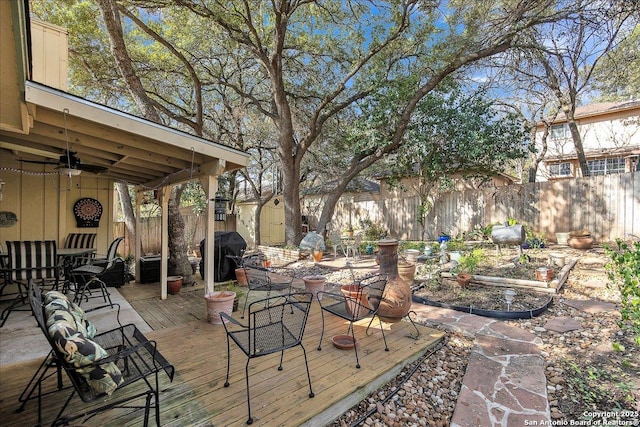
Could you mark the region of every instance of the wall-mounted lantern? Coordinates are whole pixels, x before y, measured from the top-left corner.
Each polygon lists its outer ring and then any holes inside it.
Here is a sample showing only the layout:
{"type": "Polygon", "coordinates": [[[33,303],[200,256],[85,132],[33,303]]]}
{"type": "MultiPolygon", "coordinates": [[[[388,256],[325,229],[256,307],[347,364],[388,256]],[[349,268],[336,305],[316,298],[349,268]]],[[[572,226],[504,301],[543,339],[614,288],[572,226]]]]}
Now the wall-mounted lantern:
{"type": "Polygon", "coordinates": [[[215,203],[214,208],[214,217],[215,221],[226,221],[227,206],[227,202],[229,202],[229,199],[218,196],[216,196],[214,200],[215,203]]]}

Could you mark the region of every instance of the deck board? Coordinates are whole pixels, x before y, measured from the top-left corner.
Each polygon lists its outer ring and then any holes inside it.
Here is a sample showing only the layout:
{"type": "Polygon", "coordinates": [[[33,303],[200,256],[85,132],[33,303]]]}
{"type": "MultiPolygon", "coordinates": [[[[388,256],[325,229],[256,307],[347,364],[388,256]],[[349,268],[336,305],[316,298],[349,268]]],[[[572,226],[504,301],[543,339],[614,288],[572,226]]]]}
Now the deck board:
{"type": "MultiPolygon", "coordinates": [[[[391,324],[383,323],[390,352],[385,352],[380,331],[375,321],[369,337],[365,335],[366,324],[356,326],[361,369],[356,369],[354,351],[336,349],[329,340],[333,334],[346,332],[346,323],[333,316],[327,316],[325,334],[321,351],[317,350],[322,324],[319,306],[314,301],[303,341],[307,353],[315,397],[310,399],[302,349],[294,348],[285,352],[284,371],[278,371],[279,354],[252,359],[249,365],[254,426],[273,426],[325,425],[373,391],[396,376],[403,367],[419,357],[441,340],[444,333],[420,326],[421,336],[417,341],[406,336],[414,330],[410,323],[404,321],[391,324]]],[[[176,367],[176,376],[172,384],[161,374],[161,417],[163,426],[244,426],[247,415],[244,369],[247,357],[232,343],[231,350],[230,387],[224,388],[227,356],[226,340],[223,326],[210,324],[205,319],[193,320],[196,316],[205,317],[205,307],[201,294],[181,291],[181,297],[162,301],[155,297],[129,300],[150,325],[166,325],[146,334],[157,342],[159,351],[176,367]]],[[[28,403],[27,410],[20,414],[13,413],[18,406],[17,398],[40,361],[32,361],[0,367],[0,407],[4,426],[34,425],[37,413],[35,401],[28,403]]],[[[100,425],[127,426],[141,426],[142,411],[118,409],[100,415],[100,425]]],[[[59,392],[47,397],[43,410],[46,422],[68,393],[59,392]]]]}

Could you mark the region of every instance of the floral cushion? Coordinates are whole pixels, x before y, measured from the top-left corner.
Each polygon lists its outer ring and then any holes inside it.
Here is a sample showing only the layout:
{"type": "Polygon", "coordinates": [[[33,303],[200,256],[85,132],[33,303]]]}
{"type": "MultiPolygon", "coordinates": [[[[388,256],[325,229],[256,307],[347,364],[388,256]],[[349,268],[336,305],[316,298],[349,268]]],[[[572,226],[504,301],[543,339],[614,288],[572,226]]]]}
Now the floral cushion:
{"type": "Polygon", "coordinates": [[[76,305],[71,302],[62,293],[51,291],[45,297],[45,314],[47,318],[48,333],[58,351],[63,354],[66,362],[71,364],[76,368],[76,372],[84,377],[91,388],[97,392],[111,395],[123,380],[122,375],[118,367],[112,362],[96,365],[92,364],[108,356],[107,351],[91,339],[95,336],[96,329],[84,316],[84,312],[76,305]]]}

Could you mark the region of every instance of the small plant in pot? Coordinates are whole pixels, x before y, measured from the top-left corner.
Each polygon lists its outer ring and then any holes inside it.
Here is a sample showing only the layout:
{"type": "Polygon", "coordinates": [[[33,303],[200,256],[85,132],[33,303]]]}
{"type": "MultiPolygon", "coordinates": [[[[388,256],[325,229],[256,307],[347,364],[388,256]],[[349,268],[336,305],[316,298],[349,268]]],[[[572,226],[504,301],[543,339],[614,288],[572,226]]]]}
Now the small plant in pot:
{"type": "Polygon", "coordinates": [[[477,269],[478,265],[486,258],[484,251],[480,248],[475,248],[469,253],[461,258],[456,269],[457,274],[456,279],[461,286],[467,286],[471,281],[473,272],[477,269]]]}

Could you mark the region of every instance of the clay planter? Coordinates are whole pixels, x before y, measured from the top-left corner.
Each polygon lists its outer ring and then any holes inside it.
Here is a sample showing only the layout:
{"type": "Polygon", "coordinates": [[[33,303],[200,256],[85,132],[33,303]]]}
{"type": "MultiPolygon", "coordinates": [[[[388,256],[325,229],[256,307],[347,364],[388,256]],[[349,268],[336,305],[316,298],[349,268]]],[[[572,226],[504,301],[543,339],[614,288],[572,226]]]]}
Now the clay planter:
{"type": "Polygon", "coordinates": [[[174,295],[179,293],[182,285],[183,280],[183,276],[168,276],[167,279],[167,289],[168,293],[174,295]]]}
{"type": "Polygon", "coordinates": [[[590,235],[588,236],[573,236],[569,237],[568,242],[569,246],[575,249],[588,249],[592,248],[594,240],[590,235]]]}
{"type": "Polygon", "coordinates": [[[248,287],[248,282],[246,276],[246,274],[244,268],[236,268],[235,271],[236,279],[238,283],[238,286],[244,287],[248,287]]]}
{"type": "Polygon", "coordinates": [[[358,318],[359,316],[364,315],[366,311],[365,307],[369,307],[368,303],[367,296],[361,289],[359,285],[341,285],[341,291],[345,296],[345,305],[348,312],[352,314],[354,318],[358,318]],[[359,302],[360,303],[356,302],[359,296],[360,298],[359,302]]]}
{"type": "Polygon", "coordinates": [[[553,270],[545,268],[539,268],[534,272],[536,272],[536,276],[537,280],[542,281],[548,282],[552,279],[554,274],[553,270]]]}
{"type": "Polygon", "coordinates": [[[207,318],[211,324],[223,324],[220,315],[223,312],[231,316],[233,309],[234,301],[236,297],[236,293],[231,291],[217,291],[205,295],[205,299],[207,304],[207,318]]]}
{"type": "Polygon", "coordinates": [[[404,253],[405,259],[410,263],[414,263],[417,261],[417,257],[420,255],[420,251],[415,249],[406,249],[404,253]]]}
{"type": "Polygon", "coordinates": [[[458,283],[461,287],[466,287],[470,282],[472,278],[471,274],[465,273],[461,273],[457,274],[456,279],[458,283]]]}
{"type": "Polygon", "coordinates": [[[322,250],[313,250],[311,253],[312,257],[314,262],[319,262],[322,260],[323,256],[324,255],[322,250]]]}
{"type": "Polygon", "coordinates": [[[324,286],[326,279],[324,276],[305,276],[301,279],[304,281],[306,291],[312,292],[318,301],[322,299],[322,295],[318,295],[318,291],[324,291],[324,286]]]}
{"type": "Polygon", "coordinates": [[[380,264],[380,273],[384,274],[388,274],[388,282],[379,309],[378,313],[382,320],[391,323],[400,321],[410,311],[412,303],[412,294],[409,282],[402,279],[398,273],[398,255],[397,253],[398,241],[394,239],[385,239],[378,241],[380,264]]]}
{"type": "Polygon", "coordinates": [[[397,267],[398,269],[398,275],[402,280],[406,282],[410,285],[412,284],[415,276],[416,264],[414,263],[405,263],[399,262],[397,267]]]}

